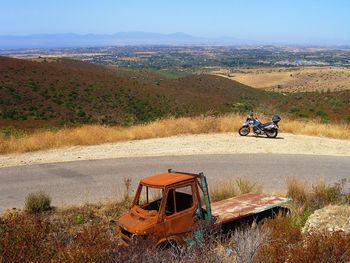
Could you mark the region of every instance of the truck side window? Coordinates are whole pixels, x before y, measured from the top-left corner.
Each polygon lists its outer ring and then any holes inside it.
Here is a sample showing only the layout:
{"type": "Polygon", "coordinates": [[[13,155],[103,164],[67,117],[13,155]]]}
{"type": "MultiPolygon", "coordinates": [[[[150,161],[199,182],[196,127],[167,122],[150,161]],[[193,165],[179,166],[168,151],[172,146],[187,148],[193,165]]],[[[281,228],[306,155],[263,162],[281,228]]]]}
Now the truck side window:
{"type": "Polygon", "coordinates": [[[167,200],[165,208],[165,212],[166,216],[170,216],[170,215],[174,214],[175,210],[174,201],[174,190],[172,189],[170,189],[168,193],[167,200]]]}
{"type": "Polygon", "coordinates": [[[180,212],[187,209],[191,208],[193,206],[192,187],[191,185],[175,189],[176,212],[180,212]]]}
{"type": "Polygon", "coordinates": [[[191,185],[187,186],[174,189],[170,189],[168,193],[165,209],[165,215],[168,216],[172,215],[176,212],[180,212],[190,208],[193,206],[192,187],[191,185]]]}

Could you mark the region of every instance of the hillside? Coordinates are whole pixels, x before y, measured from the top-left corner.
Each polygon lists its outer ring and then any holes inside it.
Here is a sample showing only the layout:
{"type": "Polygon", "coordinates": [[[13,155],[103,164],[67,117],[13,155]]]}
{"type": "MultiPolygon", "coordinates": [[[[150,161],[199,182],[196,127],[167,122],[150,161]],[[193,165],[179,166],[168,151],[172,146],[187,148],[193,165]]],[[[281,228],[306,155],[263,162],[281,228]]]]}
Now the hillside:
{"type": "Polygon", "coordinates": [[[55,127],[67,124],[91,123],[129,125],[147,122],[157,119],[172,116],[191,116],[208,113],[241,112],[247,112],[252,110],[268,114],[278,113],[300,118],[318,118],[324,121],[333,120],[350,120],[350,91],[328,92],[289,93],[285,94],[256,89],[226,78],[210,75],[193,75],[180,78],[167,78],[163,75],[155,72],[142,69],[123,69],[92,64],[76,60],[62,59],[40,59],[36,61],[22,60],[4,57],[0,57],[0,127],[11,126],[24,129],[32,129],[40,127],[55,127]]]}
{"type": "Polygon", "coordinates": [[[232,69],[226,69],[216,70],[212,72],[215,75],[219,75],[245,84],[255,88],[259,88],[282,92],[300,92],[323,91],[333,91],[350,90],[350,68],[322,67],[293,67],[269,68],[232,69]]]}
{"type": "Polygon", "coordinates": [[[190,115],[212,111],[224,111],[227,107],[226,103],[239,96],[245,94],[256,98],[263,97],[267,98],[264,92],[258,91],[241,84],[213,76],[192,76],[175,80],[162,79],[154,73],[142,70],[136,71],[122,70],[95,65],[79,61],[63,59],[42,60],[41,62],[0,57],[0,126],[10,125],[26,127],[35,126],[56,125],[66,123],[94,123],[117,124],[130,124],[148,121],[167,116],[175,116],[190,115]]]}

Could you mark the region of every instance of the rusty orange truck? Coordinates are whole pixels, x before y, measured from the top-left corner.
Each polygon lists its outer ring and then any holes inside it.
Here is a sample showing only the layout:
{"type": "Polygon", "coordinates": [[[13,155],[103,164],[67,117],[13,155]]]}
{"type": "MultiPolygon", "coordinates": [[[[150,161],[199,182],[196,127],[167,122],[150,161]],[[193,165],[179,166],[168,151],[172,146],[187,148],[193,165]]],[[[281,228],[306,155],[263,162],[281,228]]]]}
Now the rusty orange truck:
{"type": "Polygon", "coordinates": [[[151,237],[157,241],[157,246],[163,246],[170,243],[178,245],[187,243],[190,244],[194,242],[194,236],[198,236],[198,230],[194,227],[201,224],[202,222],[218,224],[226,231],[234,228],[234,227],[243,223],[250,223],[270,217],[282,211],[283,212],[290,211],[283,206],[291,200],[285,198],[253,193],[244,194],[217,202],[211,203],[209,193],[207,179],[203,173],[194,174],[196,173],[179,172],[169,169],[167,173],[163,173],[144,178],[140,182],[130,211],[118,218],[118,223],[123,243],[127,246],[134,237],[151,237]]]}

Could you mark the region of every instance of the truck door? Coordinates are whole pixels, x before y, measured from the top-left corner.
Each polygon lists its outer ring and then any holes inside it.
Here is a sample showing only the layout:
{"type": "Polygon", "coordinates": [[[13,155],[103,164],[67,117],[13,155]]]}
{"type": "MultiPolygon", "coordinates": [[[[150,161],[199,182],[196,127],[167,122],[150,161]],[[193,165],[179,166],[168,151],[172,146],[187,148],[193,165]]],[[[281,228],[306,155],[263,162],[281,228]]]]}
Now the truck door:
{"type": "Polygon", "coordinates": [[[174,235],[184,234],[193,230],[195,214],[197,206],[197,202],[193,195],[193,185],[186,185],[169,189],[167,195],[167,199],[165,207],[165,211],[164,220],[166,232],[167,237],[174,235]]]}

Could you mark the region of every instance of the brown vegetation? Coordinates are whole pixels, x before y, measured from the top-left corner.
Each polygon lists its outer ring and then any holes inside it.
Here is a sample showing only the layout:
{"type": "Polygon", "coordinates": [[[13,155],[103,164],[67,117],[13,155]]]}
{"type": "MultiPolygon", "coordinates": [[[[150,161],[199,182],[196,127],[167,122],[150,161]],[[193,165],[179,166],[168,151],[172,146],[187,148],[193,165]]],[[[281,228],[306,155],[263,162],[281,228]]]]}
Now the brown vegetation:
{"type": "Polygon", "coordinates": [[[242,178],[238,178],[238,179],[230,181],[227,180],[221,181],[212,182],[210,185],[210,193],[211,201],[215,202],[218,201],[233,197],[240,194],[251,193],[261,193],[262,189],[261,185],[256,182],[252,182],[252,181],[242,178]]]}
{"type": "Polygon", "coordinates": [[[343,189],[345,184],[346,180],[345,178],[340,181],[335,183],[331,185],[326,184],[324,180],[319,180],[315,183],[311,185],[311,190],[305,181],[292,177],[287,179],[287,196],[291,197],[297,204],[306,206],[313,210],[321,208],[329,204],[339,204],[348,202],[348,195],[344,193],[343,189]]]}
{"type": "Polygon", "coordinates": [[[203,244],[198,244],[190,248],[179,248],[178,254],[171,250],[162,251],[156,250],[149,246],[150,242],[141,241],[126,249],[119,246],[116,228],[106,223],[90,223],[79,228],[63,229],[62,225],[43,216],[33,216],[26,214],[17,214],[0,222],[0,229],[6,229],[6,232],[0,232],[0,262],[113,262],[117,261],[130,262],[165,262],[181,260],[187,262],[290,262],[347,262],[350,258],[350,235],[339,232],[331,233],[324,232],[302,235],[299,228],[292,226],[290,220],[283,218],[279,218],[267,222],[262,228],[239,230],[234,233],[231,237],[221,238],[217,236],[209,235],[203,244]]]}
{"type": "MultiPolygon", "coordinates": [[[[120,203],[116,202],[105,204],[89,204],[84,206],[53,210],[37,214],[7,211],[4,216],[0,217],[0,262],[113,262],[117,261],[130,262],[167,262],[171,261],[200,262],[344,262],[350,261],[350,235],[342,232],[321,232],[306,234],[302,234],[301,225],[295,224],[295,208],[305,205],[296,203],[292,206],[292,214],[290,218],[279,216],[275,219],[267,221],[264,225],[253,228],[236,229],[231,235],[221,235],[215,227],[211,226],[204,228],[203,243],[198,243],[191,247],[179,247],[163,251],[153,249],[151,240],[137,240],[127,249],[119,246],[119,234],[115,221],[117,217],[127,210],[130,204],[126,189],[125,188],[125,200],[120,203]]],[[[294,192],[300,185],[295,186],[295,181],[291,181],[293,185],[294,192]]],[[[126,178],[124,183],[126,188],[129,182],[126,178]]],[[[314,195],[306,191],[305,196],[314,195]]],[[[212,188],[212,192],[221,190],[212,188]]],[[[326,185],[326,189],[334,187],[326,185]]],[[[255,185],[251,181],[248,185],[255,185]]],[[[214,192],[214,196],[220,195],[214,192]]]]}

